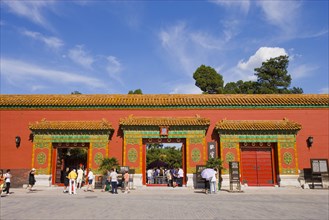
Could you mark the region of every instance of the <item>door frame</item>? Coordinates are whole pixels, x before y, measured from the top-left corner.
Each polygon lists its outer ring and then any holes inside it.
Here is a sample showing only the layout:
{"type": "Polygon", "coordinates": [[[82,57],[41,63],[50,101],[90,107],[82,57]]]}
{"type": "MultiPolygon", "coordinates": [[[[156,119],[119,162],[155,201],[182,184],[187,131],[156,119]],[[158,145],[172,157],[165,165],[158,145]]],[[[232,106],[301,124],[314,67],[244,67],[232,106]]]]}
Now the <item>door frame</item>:
{"type": "MultiPolygon", "coordinates": [[[[242,149],[245,148],[252,148],[257,150],[258,149],[263,149],[267,148],[270,149],[271,157],[272,176],[273,182],[272,184],[264,185],[260,185],[258,182],[258,170],[257,173],[257,185],[255,186],[273,186],[278,185],[277,176],[277,165],[278,163],[277,158],[277,154],[275,149],[277,149],[278,144],[274,142],[269,146],[263,146],[265,147],[257,146],[243,146],[243,144],[241,141],[239,145],[240,157],[239,159],[241,163],[242,161],[242,149]]],[[[244,173],[242,172],[243,168],[243,163],[240,164],[241,182],[243,179],[243,177],[244,173]]],[[[257,162],[257,157],[256,159],[257,162]]],[[[257,154],[255,155],[257,156],[257,154]]],[[[243,184],[242,182],[241,184],[243,184]]]]}
{"type": "MultiPolygon", "coordinates": [[[[143,159],[142,160],[142,180],[143,178],[142,184],[146,186],[148,185],[146,182],[146,144],[148,144],[157,143],[154,141],[153,143],[153,138],[151,142],[149,142],[149,140],[145,138],[142,138],[143,151],[142,154],[143,159]]],[[[182,143],[182,168],[184,172],[183,181],[182,185],[186,185],[187,181],[187,173],[186,154],[186,138],[180,138],[181,141],[179,142],[173,142],[176,143],[182,143]]],[[[171,142],[167,140],[171,138],[161,138],[161,142],[159,143],[169,143],[171,142]]]]}
{"type": "MultiPolygon", "coordinates": [[[[54,142],[52,145],[52,155],[51,168],[52,166],[51,173],[51,184],[53,185],[64,186],[64,184],[62,183],[56,183],[56,175],[57,163],[58,149],[61,148],[70,148],[70,146],[54,146],[54,142]]],[[[87,162],[86,160],[85,170],[88,170],[89,166],[89,161],[91,160],[89,152],[90,146],[90,144],[88,143],[84,143],[88,145],[86,146],[76,146],[76,148],[86,148],[87,150],[87,162]]]]}

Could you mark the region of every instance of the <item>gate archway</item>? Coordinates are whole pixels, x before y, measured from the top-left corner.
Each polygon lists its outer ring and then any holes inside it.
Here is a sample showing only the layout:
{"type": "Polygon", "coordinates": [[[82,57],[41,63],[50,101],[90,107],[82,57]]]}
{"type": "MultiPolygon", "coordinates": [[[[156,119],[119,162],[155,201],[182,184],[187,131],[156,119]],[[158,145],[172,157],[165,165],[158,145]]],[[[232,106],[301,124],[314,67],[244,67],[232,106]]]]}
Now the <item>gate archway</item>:
{"type": "Polygon", "coordinates": [[[206,142],[205,138],[206,132],[210,123],[210,120],[199,116],[193,117],[136,117],[130,116],[125,118],[120,119],[120,127],[123,131],[124,136],[123,157],[123,165],[135,170],[134,183],[137,186],[145,185],[146,153],[145,143],[150,140],[151,142],[154,140],[161,140],[171,141],[175,139],[180,141],[184,140],[184,156],[183,158],[184,162],[183,167],[184,167],[185,183],[188,186],[193,186],[193,172],[194,174],[196,165],[205,164],[206,160],[206,142]]]}
{"type": "Polygon", "coordinates": [[[62,146],[83,147],[88,149],[87,156],[88,154],[86,167],[93,168],[93,169],[98,168],[100,160],[101,159],[108,156],[108,143],[114,129],[112,128],[111,124],[104,119],[99,121],[48,121],[44,119],[39,122],[32,123],[28,126],[32,132],[33,149],[32,152],[32,167],[36,168],[37,172],[36,178],[39,178],[38,182],[43,182],[43,184],[48,185],[56,183],[55,178],[57,177],[56,172],[58,163],[57,162],[57,147],[62,146]]]}
{"type": "MultiPolygon", "coordinates": [[[[298,171],[296,139],[297,132],[301,129],[301,125],[285,118],[282,120],[223,120],[217,123],[215,128],[218,132],[220,139],[220,151],[221,158],[224,162],[224,167],[227,168],[230,161],[238,161],[241,163],[240,168],[240,172],[242,176],[242,184],[261,186],[274,185],[282,185],[284,180],[293,181],[297,181],[298,171]]],[[[225,170],[223,177],[227,181],[222,185],[228,185],[228,169],[225,170]]]]}

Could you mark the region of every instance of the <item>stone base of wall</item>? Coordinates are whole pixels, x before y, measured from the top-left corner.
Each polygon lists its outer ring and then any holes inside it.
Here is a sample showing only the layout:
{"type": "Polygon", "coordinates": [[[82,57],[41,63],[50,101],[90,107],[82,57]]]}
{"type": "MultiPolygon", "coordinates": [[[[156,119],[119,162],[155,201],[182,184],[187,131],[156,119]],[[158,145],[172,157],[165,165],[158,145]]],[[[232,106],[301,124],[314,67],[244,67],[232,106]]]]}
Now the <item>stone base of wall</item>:
{"type": "Polygon", "coordinates": [[[189,173],[187,174],[186,175],[187,178],[186,187],[192,188],[195,188],[196,178],[196,174],[189,173]]]}
{"type": "Polygon", "coordinates": [[[294,187],[301,187],[301,185],[299,181],[298,180],[299,175],[279,175],[279,186],[282,187],[287,187],[285,186],[294,187]]]}
{"type": "MultiPolygon", "coordinates": [[[[301,187],[301,185],[299,181],[298,180],[298,175],[279,175],[280,182],[279,186],[284,187],[301,187]]],[[[222,189],[229,189],[230,187],[229,178],[229,174],[224,174],[226,175],[222,175],[223,182],[222,183],[222,189]]],[[[240,186],[243,187],[243,185],[240,186]]]]}
{"type": "Polygon", "coordinates": [[[131,183],[131,187],[134,188],[139,187],[141,187],[145,186],[143,184],[143,175],[141,174],[134,174],[133,178],[133,182],[131,183]]]}
{"type": "MultiPolygon", "coordinates": [[[[12,176],[11,181],[11,187],[16,188],[20,188],[24,185],[28,184],[28,181],[30,169],[12,169],[8,168],[10,169],[11,171],[12,176]]],[[[7,168],[0,168],[2,169],[4,174],[6,173],[7,168]]]]}
{"type": "Polygon", "coordinates": [[[35,186],[51,186],[52,178],[51,180],[51,175],[35,175],[35,177],[36,181],[35,186]]]}

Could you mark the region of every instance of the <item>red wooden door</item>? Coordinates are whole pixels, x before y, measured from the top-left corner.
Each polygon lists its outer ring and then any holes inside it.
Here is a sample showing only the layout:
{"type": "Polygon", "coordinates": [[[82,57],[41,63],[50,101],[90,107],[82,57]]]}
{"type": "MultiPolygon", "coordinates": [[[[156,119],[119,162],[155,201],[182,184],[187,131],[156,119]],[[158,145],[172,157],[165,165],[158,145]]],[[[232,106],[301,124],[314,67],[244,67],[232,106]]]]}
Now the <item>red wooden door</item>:
{"type": "Polygon", "coordinates": [[[270,186],[274,184],[273,174],[272,157],[272,148],[247,148],[241,148],[241,171],[242,183],[246,183],[250,186],[270,186]]]}

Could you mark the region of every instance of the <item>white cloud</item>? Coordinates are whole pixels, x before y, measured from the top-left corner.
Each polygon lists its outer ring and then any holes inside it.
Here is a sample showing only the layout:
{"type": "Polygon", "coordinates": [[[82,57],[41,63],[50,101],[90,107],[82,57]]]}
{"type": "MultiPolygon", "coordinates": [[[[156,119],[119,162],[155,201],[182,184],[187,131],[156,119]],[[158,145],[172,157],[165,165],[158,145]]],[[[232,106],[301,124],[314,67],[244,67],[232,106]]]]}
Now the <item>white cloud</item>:
{"type": "Polygon", "coordinates": [[[186,29],[185,23],[179,23],[179,24],[171,27],[165,30],[163,30],[159,33],[159,37],[161,42],[162,47],[166,50],[170,57],[172,57],[175,61],[183,70],[186,74],[190,75],[195,69],[196,66],[190,51],[192,49],[191,40],[188,32],[186,29]]]}
{"type": "Polygon", "coordinates": [[[0,2],[3,3],[8,6],[11,12],[15,14],[26,18],[30,20],[35,23],[36,23],[45,27],[49,27],[48,23],[43,14],[45,8],[46,8],[55,3],[55,1],[49,0],[45,1],[4,1],[0,2]]]}
{"type": "Polygon", "coordinates": [[[2,58],[1,61],[1,78],[7,79],[7,80],[22,84],[24,88],[26,81],[32,81],[37,83],[37,87],[33,88],[40,88],[40,80],[46,80],[46,81],[60,85],[65,84],[70,84],[74,83],[92,87],[97,88],[101,87],[105,87],[104,83],[100,80],[96,78],[84,76],[75,73],[62,71],[53,69],[48,67],[43,67],[26,62],[12,59],[2,58]]]}
{"type": "Polygon", "coordinates": [[[105,59],[107,59],[107,64],[106,69],[111,78],[112,78],[122,83],[122,81],[120,77],[120,74],[123,69],[122,65],[118,59],[116,57],[112,56],[109,56],[105,59]]]}
{"type": "Polygon", "coordinates": [[[255,54],[249,57],[248,61],[240,60],[236,66],[224,72],[223,77],[224,75],[225,83],[230,82],[235,82],[239,80],[249,81],[250,80],[256,80],[256,76],[254,74],[254,69],[261,66],[263,62],[281,55],[288,55],[288,54],[284,48],[274,47],[262,47],[257,50],[255,54]]]}
{"type": "Polygon", "coordinates": [[[95,61],[93,57],[86,52],[83,45],[78,45],[74,48],[69,50],[68,53],[68,57],[74,62],[80,65],[85,68],[90,69],[92,69],[92,65],[94,62],[95,61]]]}
{"type": "Polygon", "coordinates": [[[49,37],[45,36],[38,32],[34,32],[26,30],[22,32],[24,33],[23,34],[27,36],[32,38],[32,39],[41,41],[49,47],[55,49],[57,49],[63,46],[64,44],[61,39],[54,37],[49,37]]]}
{"type": "Polygon", "coordinates": [[[329,94],[329,87],[325,87],[327,88],[322,88],[319,90],[319,94],[329,94]]]}
{"type": "Polygon", "coordinates": [[[307,64],[303,64],[301,65],[300,65],[291,69],[291,71],[289,71],[289,73],[291,76],[293,80],[302,78],[307,77],[313,75],[315,75],[315,71],[320,67],[314,66],[312,66],[307,64]]]}
{"type": "Polygon", "coordinates": [[[188,29],[187,25],[183,22],[179,22],[178,24],[165,28],[160,31],[158,35],[162,46],[166,53],[162,53],[165,57],[165,58],[170,60],[170,64],[173,68],[182,70],[178,70],[189,76],[191,76],[198,66],[202,64],[206,64],[209,65],[209,60],[214,59],[214,54],[226,49],[227,45],[226,36],[222,38],[213,36],[205,31],[192,31],[188,29]]]}
{"type": "Polygon", "coordinates": [[[201,94],[202,92],[199,87],[198,87],[193,84],[177,84],[179,85],[172,86],[171,91],[170,90],[169,94],[201,94]]]}
{"type": "Polygon", "coordinates": [[[241,60],[238,64],[237,67],[242,70],[254,70],[254,68],[261,66],[262,62],[263,62],[271,58],[274,58],[283,55],[288,55],[284,48],[272,47],[260,47],[256,52],[256,53],[249,58],[248,61],[245,62],[241,60]]]}
{"type": "Polygon", "coordinates": [[[301,3],[297,1],[257,1],[257,5],[260,6],[264,13],[266,20],[271,24],[277,26],[283,30],[287,33],[295,33],[298,20],[299,19],[301,3]]]}
{"type": "Polygon", "coordinates": [[[250,6],[250,1],[248,0],[239,1],[225,0],[211,0],[209,1],[218,5],[230,8],[230,9],[234,7],[239,9],[246,14],[247,13],[248,13],[250,6]]]}

